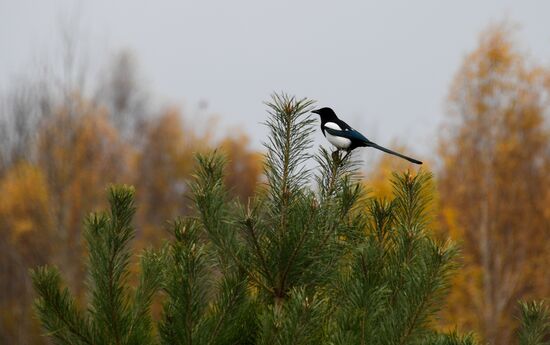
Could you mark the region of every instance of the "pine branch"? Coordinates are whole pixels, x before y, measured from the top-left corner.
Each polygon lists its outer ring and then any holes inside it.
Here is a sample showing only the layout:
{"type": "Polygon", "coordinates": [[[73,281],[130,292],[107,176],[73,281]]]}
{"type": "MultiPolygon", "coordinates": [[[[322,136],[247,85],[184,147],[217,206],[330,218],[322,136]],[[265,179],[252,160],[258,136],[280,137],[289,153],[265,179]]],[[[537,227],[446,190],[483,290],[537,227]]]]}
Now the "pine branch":
{"type": "MultiPolygon", "coordinates": [[[[278,295],[283,296],[286,294],[285,289],[288,275],[291,268],[295,263],[295,261],[299,253],[302,249],[307,236],[309,235],[309,232],[303,229],[296,244],[295,244],[283,270],[281,276],[278,295]]],[[[307,224],[311,224],[312,219],[310,218],[307,224]]],[[[311,217],[311,213],[307,216],[311,217]]]]}
{"type": "Polygon", "coordinates": [[[282,345],[318,344],[322,343],[324,334],[323,329],[324,317],[326,313],[326,303],[318,296],[308,297],[303,289],[293,289],[289,294],[289,300],[284,304],[271,306],[260,316],[260,320],[262,332],[257,344],[282,345]]]}
{"type": "Polygon", "coordinates": [[[356,249],[352,251],[351,261],[343,260],[343,271],[334,284],[336,296],[332,298],[338,301],[334,339],[335,343],[344,344],[405,344],[416,343],[428,337],[431,332],[429,328],[431,319],[441,306],[450,282],[450,275],[456,266],[455,262],[456,250],[453,245],[437,243],[430,238],[425,230],[426,224],[427,189],[430,185],[429,176],[421,175],[413,178],[407,175],[396,177],[394,189],[395,199],[391,202],[373,200],[368,207],[370,219],[367,227],[368,231],[365,240],[355,242],[356,249]]]}
{"type": "Polygon", "coordinates": [[[368,212],[371,216],[371,221],[367,223],[368,233],[371,235],[376,236],[376,242],[384,247],[388,244],[388,240],[391,235],[391,233],[394,221],[394,203],[383,200],[373,199],[368,205],[368,212]]]}
{"type": "Polygon", "coordinates": [[[411,313],[407,315],[405,328],[400,337],[399,344],[406,344],[417,334],[425,331],[429,318],[436,313],[440,309],[447,291],[450,285],[450,272],[454,270],[456,266],[454,259],[456,255],[456,248],[449,243],[447,246],[440,246],[432,242],[429,251],[428,257],[426,261],[426,269],[423,273],[422,285],[416,287],[418,296],[415,300],[410,302],[411,307],[411,313]]]}
{"type": "Polygon", "coordinates": [[[210,240],[222,251],[228,250],[227,246],[231,243],[230,236],[232,232],[227,228],[227,192],[223,181],[225,164],[225,160],[217,151],[205,155],[199,154],[196,157],[198,165],[197,171],[194,176],[196,180],[191,184],[192,196],[195,206],[199,213],[201,222],[208,235],[210,240]]]}
{"type": "Polygon", "coordinates": [[[449,275],[456,268],[455,259],[457,252],[455,247],[449,243],[445,246],[435,242],[428,237],[425,230],[429,221],[427,210],[431,196],[431,175],[422,172],[413,177],[407,173],[400,176],[394,174],[395,214],[397,229],[395,238],[396,251],[395,264],[402,267],[391,281],[392,290],[391,305],[395,308],[399,317],[395,328],[399,331],[398,344],[408,343],[409,339],[421,337],[427,330],[427,323],[430,316],[436,313],[442,302],[450,283],[449,275]]]}
{"type": "Polygon", "coordinates": [[[164,289],[167,295],[160,327],[161,343],[166,344],[229,344],[240,339],[246,339],[250,333],[250,329],[244,330],[243,327],[250,327],[249,320],[251,312],[246,296],[246,290],[247,282],[243,273],[224,270],[217,273],[223,275],[217,288],[213,289],[212,271],[218,268],[214,266],[214,262],[209,259],[206,246],[200,243],[198,223],[191,219],[177,220],[174,224],[174,232],[176,240],[166,253],[166,281],[164,289]]]}
{"type": "Polygon", "coordinates": [[[348,223],[344,233],[338,234],[346,237],[349,241],[353,241],[363,237],[364,233],[361,225],[358,227],[351,224],[352,222],[361,223],[362,205],[365,200],[365,194],[359,182],[358,164],[348,155],[342,158],[339,151],[334,154],[330,154],[325,148],[321,147],[315,158],[320,167],[319,172],[316,176],[320,212],[319,216],[324,217],[324,221],[327,227],[322,235],[322,239],[316,253],[324,249],[327,242],[335,233],[343,223],[348,223]],[[354,233],[350,231],[355,229],[359,230],[354,233]],[[358,212],[353,212],[356,207],[358,212]],[[349,218],[353,214],[354,219],[349,218]]]}
{"type": "Polygon", "coordinates": [[[164,276],[164,252],[157,253],[151,250],[146,250],[141,259],[141,270],[140,281],[134,295],[134,303],[131,309],[131,319],[128,333],[130,334],[128,344],[154,344],[154,339],[151,331],[152,327],[152,322],[150,313],[150,309],[154,295],[160,289],[164,276]]]}
{"type": "Polygon", "coordinates": [[[126,285],[129,272],[130,254],[128,245],[134,234],[131,221],[135,212],[134,199],[134,188],[125,186],[113,186],[108,189],[108,197],[111,208],[109,214],[92,215],[88,218],[85,235],[89,249],[89,259],[90,285],[92,297],[91,304],[91,311],[94,323],[98,329],[102,330],[101,336],[106,339],[113,339],[115,345],[125,344],[129,331],[131,317],[129,307],[128,291],[126,285]]]}
{"type": "Polygon", "coordinates": [[[198,242],[198,225],[192,220],[176,220],[173,225],[176,241],[172,244],[167,254],[166,265],[166,279],[164,290],[167,295],[163,310],[163,318],[159,327],[162,344],[192,344],[200,337],[206,337],[197,328],[202,314],[207,306],[208,267],[207,258],[204,245],[198,242]]]}
{"type": "Polygon", "coordinates": [[[75,300],[70,295],[68,288],[61,288],[61,278],[57,269],[46,267],[40,267],[31,271],[33,285],[39,297],[35,301],[35,308],[42,323],[44,328],[48,331],[47,335],[53,338],[56,344],[84,344],[91,345],[96,344],[91,328],[90,321],[86,318],[81,316],[82,312],[77,309],[75,300]]]}
{"type": "MultiPolygon", "coordinates": [[[[263,249],[260,244],[258,236],[256,233],[255,220],[255,215],[256,211],[252,211],[249,206],[246,214],[242,217],[243,221],[240,222],[247,234],[244,239],[248,240],[252,247],[254,255],[254,257],[258,258],[260,269],[266,279],[271,286],[275,285],[274,284],[274,279],[271,273],[270,268],[268,265],[268,262],[263,252],[263,249]]],[[[269,290],[272,288],[264,287],[269,290]]]]}
{"type": "Polygon", "coordinates": [[[425,213],[430,196],[425,193],[426,188],[431,175],[427,174],[421,174],[413,177],[408,172],[401,175],[394,174],[392,181],[394,196],[392,203],[396,228],[396,232],[392,239],[394,243],[396,265],[403,266],[395,271],[397,279],[394,283],[394,287],[392,297],[392,303],[396,303],[400,289],[406,282],[412,278],[408,273],[414,272],[405,268],[413,267],[413,259],[417,258],[416,253],[421,251],[420,247],[425,239],[424,226],[427,223],[425,213]]]}
{"type": "Polygon", "coordinates": [[[207,344],[234,344],[246,342],[254,326],[251,323],[257,322],[254,318],[252,309],[246,293],[246,287],[247,281],[243,274],[239,272],[230,272],[225,275],[218,287],[218,293],[210,309],[208,326],[210,337],[207,344]]]}
{"type": "Polygon", "coordinates": [[[473,334],[460,335],[455,331],[448,334],[434,334],[423,339],[419,344],[424,345],[474,345],[478,344],[473,334]]]}
{"type": "Polygon", "coordinates": [[[307,184],[311,172],[303,165],[311,156],[307,151],[311,148],[314,119],[310,117],[309,113],[312,109],[313,101],[305,99],[298,100],[285,94],[280,95],[274,94],[271,102],[265,103],[269,108],[270,117],[265,123],[270,132],[268,142],[263,144],[267,150],[265,167],[264,171],[269,185],[268,193],[271,195],[272,205],[277,207],[273,212],[282,216],[282,222],[284,219],[285,209],[288,205],[290,200],[303,185],[307,184]]]}
{"type": "Polygon", "coordinates": [[[542,301],[539,302],[534,301],[530,302],[520,302],[521,316],[520,315],[521,325],[519,332],[519,341],[520,345],[545,345],[550,344],[550,310],[546,304],[542,301]]]}
{"type": "MultiPolygon", "coordinates": [[[[246,271],[252,280],[258,285],[267,290],[271,290],[271,288],[255,276],[254,270],[251,270],[249,265],[240,257],[238,244],[236,242],[233,226],[242,226],[244,223],[244,230],[251,231],[246,224],[251,220],[247,217],[245,221],[234,221],[230,219],[228,206],[227,193],[223,182],[225,161],[221,155],[215,151],[205,155],[197,155],[198,166],[195,175],[195,180],[191,185],[192,197],[199,214],[200,222],[208,235],[209,240],[215,245],[218,253],[217,258],[224,261],[224,265],[236,264],[242,269],[246,271]]],[[[269,276],[269,271],[264,259],[264,277],[266,277],[272,282],[273,278],[269,276]]],[[[260,251],[256,254],[262,256],[260,251]]]]}
{"type": "Polygon", "coordinates": [[[359,165],[357,161],[352,160],[352,155],[349,155],[342,157],[340,151],[336,151],[336,153],[330,153],[325,147],[320,147],[318,154],[314,157],[319,166],[319,173],[315,175],[315,177],[319,191],[320,200],[325,202],[341,191],[344,186],[344,183],[357,182],[359,177],[358,171],[359,165]]]}
{"type": "Polygon", "coordinates": [[[413,176],[409,171],[400,175],[394,173],[391,181],[393,186],[393,190],[395,195],[396,220],[401,227],[413,232],[420,231],[430,222],[431,218],[427,213],[429,204],[432,202],[433,189],[432,178],[432,174],[421,171],[417,175],[413,176]]]}
{"type": "Polygon", "coordinates": [[[155,342],[149,311],[153,296],[160,282],[160,264],[158,258],[151,253],[147,253],[142,261],[142,276],[133,300],[130,299],[128,281],[130,252],[128,246],[134,234],[131,222],[135,210],[134,203],[134,189],[126,186],[110,186],[108,193],[111,209],[110,213],[93,214],[88,217],[84,234],[88,245],[89,257],[88,266],[89,276],[88,283],[91,301],[86,311],[77,309],[74,300],[66,288],[62,289],[58,272],[52,269],[40,268],[32,273],[35,288],[39,295],[35,304],[43,327],[49,331],[49,335],[59,344],[85,344],[92,345],[115,344],[151,344],[155,342]]]}

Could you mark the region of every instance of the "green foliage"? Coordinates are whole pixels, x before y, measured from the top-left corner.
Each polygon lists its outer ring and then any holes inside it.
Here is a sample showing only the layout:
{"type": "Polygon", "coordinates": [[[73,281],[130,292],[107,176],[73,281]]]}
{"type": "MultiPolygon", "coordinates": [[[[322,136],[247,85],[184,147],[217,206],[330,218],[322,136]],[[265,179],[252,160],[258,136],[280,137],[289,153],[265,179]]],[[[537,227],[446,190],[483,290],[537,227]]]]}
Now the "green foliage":
{"type": "Polygon", "coordinates": [[[294,344],[299,345],[312,344],[320,344],[324,342],[323,324],[325,321],[328,304],[319,295],[315,295],[308,297],[307,293],[302,289],[294,289],[289,292],[287,302],[271,305],[259,316],[261,325],[260,336],[257,343],[264,345],[273,345],[294,344]]]}
{"type": "Polygon", "coordinates": [[[185,221],[179,220],[174,223],[175,241],[170,245],[166,262],[166,283],[164,289],[168,298],[164,304],[164,312],[160,326],[161,344],[225,344],[244,343],[247,339],[242,337],[248,334],[242,330],[248,324],[247,319],[251,313],[250,305],[246,298],[246,279],[239,271],[227,272],[215,283],[213,277],[215,267],[207,252],[206,245],[200,242],[198,228],[194,220],[185,221]]]}
{"type": "Polygon", "coordinates": [[[533,301],[533,302],[520,302],[521,316],[521,321],[522,325],[519,331],[519,341],[520,345],[541,345],[550,344],[550,311],[547,305],[542,301],[538,302],[533,301]]]}
{"type": "Polygon", "coordinates": [[[460,335],[456,332],[452,332],[448,334],[434,334],[431,336],[427,337],[420,342],[421,344],[432,345],[476,345],[477,343],[473,334],[460,335]]]}
{"type": "MultiPolygon", "coordinates": [[[[435,322],[456,267],[457,248],[451,243],[435,241],[428,230],[430,198],[433,194],[430,174],[425,172],[395,174],[393,178],[393,198],[389,200],[368,199],[358,178],[356,163],[349,157],[321,149],[315,158],[319,165],[314,188],[308,185],[312,176],[305,164],[308,159],[314,122],[307,115],[313,102],[284,96],[274,96],[267,125],[271,134],[266,146],[265,186],[245,204],[231,199],[224,183],[225,161],[217,152],[197,156],[198,165],[191,188],[196,215],[176,220],[172,225],[173,238],[160,252],[146,251],[141,258],[141,272],[136,290],[129,287],[130,257],[129,242],[135,234],[130,222],[135,211],[133,188],[113,186],[109,191],[110,212],[90,216],[86,223],[86,239],[89,250],[89,303],[85,312],[79,308],[54,268],[39,268],[32,273],[37,296],[36,307],[44,328],[57,344],[381,344],[473,345],[474,336],[437,332],[435,322]],[[150,309],[157,291],[161,293],[162,312],[158,322],[153,322],[150,309]]],[[[548,310],[539,304],[527,304],[522,306],[524,327],[519,334],[523,345],[541,344],[548,330],[548,310]]]]}
{"type": "Polygon", "coordinates": [[[35,305],[43,326],[57,344],[154,344],[154,334],[149,310],[153,295],[162,282],[162,261],[160,256],[150,251],[142,255],[140,281],[135,291],[131,291],[128,283],[130,252],[128,245],[135,232],[130,223],[135,212],[134,199],[134,188],[125,186],[113,186],[108,189],[108,197],[111,208],[109,213],[91,214],[86,221],[85,237],[88,245],[89,257],[88,265],[90,301],[86,311],[79,308],[67,288],[63,288],[58,269],[51,267],[40,267],[32,272],[33,284],[38,295],[35,305]]]}
{"type": "Polygon", "coordinates": [[[303,165],[310,157],[307,151],[311,146],[314,120],[308,115],[312,108],[313,102],[306,99],[298,100],[283,94],[272,96],[272,103],[268,103],[270,117],[265,124],[270,132],[268,140],[264,145],[267,150],[265,169],[269,188],[267,192],[270,196],[271,206],[277,208],[273,211],[286,212],[285,208],[296,198],[300,197],[303,186],[307,184],[310,173],[308,169],[303,165]]]}
{"type": "Polygon", "coordinates": [[[37,313],[42,322],[43,326],[47,331],[46,335],[52,337],[56,344],[95,344],[94,335],[91,328],[89,317],[83,316],[81,311],[77,309],[76,303],[67,288],[62,288],[61,278],[57,269],[46,267],[39,267],[32,272],[33,285],[39,297],[35,303],[37,313]]]}
{"type": "Polygon", "coordinates": [[[413,178],[407,173],[400,175],[395,175],[393,183],[396,197],[390,202],[374,200],[370,202],[368,209],[370,219],[364,239],[350,254],[348,267],[344,268],[334,285],[333,297],[340,305],[336,313],[336,327],[334,343],[343,344],[402,344],[417,343],[432,332],[430,322],[442,304],[449,282],[450,274],[454,268],[455,247],[450,244],[439,244],[428,236],[425,225],[425,208],[428,202],[425,190],[430,178],[429,174],[422,172],[413,178]]]}

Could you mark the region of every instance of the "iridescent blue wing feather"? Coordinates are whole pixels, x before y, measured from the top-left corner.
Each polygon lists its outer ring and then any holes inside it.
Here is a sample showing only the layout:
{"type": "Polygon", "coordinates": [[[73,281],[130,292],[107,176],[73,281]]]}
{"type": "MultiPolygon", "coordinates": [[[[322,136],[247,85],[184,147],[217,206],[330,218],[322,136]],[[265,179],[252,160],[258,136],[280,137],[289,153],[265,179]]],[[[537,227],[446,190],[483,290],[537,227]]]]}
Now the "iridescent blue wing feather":
{"type": "Polygon", "coordinates": [[[325,127],[325,131],[329,133],[334,136],[343,137],[351,140],[357,142],[365,143],[366,144],[370,143],[370,142],[367,138],[357,131],[353,129],[343,131],[341,130],[336,130],[331,128],[325,127]]]}

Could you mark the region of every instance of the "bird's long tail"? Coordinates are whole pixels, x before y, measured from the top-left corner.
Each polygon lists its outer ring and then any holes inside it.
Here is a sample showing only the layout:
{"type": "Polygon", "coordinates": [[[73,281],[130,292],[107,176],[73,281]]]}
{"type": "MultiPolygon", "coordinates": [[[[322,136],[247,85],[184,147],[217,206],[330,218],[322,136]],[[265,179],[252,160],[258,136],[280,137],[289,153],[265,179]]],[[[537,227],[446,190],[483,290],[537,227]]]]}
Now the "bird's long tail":
{"type": "Polygon", "coordinates": [[[369,141],[366,145],[366,146],[375,148],[387,153],[400,157],[409,161],[416,164],[422,164],[422,162],[413,158],[404,155],[391,150],[369,141]]]}

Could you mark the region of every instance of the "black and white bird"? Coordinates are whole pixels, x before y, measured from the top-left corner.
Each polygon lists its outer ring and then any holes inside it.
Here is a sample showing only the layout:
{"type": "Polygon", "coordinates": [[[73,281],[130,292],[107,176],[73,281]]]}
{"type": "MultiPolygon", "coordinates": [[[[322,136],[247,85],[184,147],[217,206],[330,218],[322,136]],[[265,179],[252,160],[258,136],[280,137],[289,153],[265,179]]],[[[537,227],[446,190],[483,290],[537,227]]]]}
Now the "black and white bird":
{"type": "Polygon", "coordinates": [[[334,111],[330,108],[327,107],[311,111],[317,114],[321,117],[321,129],[327,140],[339,150],[343,150],[347,152],[346,157],[353,149],[360,147],[372,147],[382,151],[402,158],[416,164],[422,164],[422,162],[383,147],[369,140],[359,132],[355,130],[346,123],[338,118],[334,111]]]}

